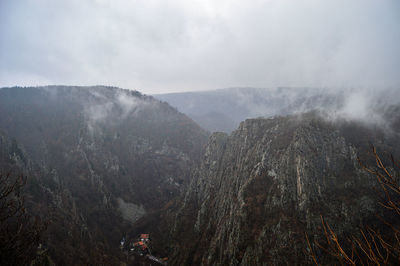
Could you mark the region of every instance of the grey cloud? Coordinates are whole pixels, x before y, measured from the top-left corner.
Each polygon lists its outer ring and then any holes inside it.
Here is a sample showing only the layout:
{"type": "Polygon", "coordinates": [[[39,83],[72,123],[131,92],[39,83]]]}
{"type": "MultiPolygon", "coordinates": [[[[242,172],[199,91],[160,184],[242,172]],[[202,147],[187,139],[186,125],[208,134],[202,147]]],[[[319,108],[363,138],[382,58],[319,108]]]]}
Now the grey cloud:
{"type": "Polygon", "coordinates": [[[236,86],[272,87],[277,86],[352,87],[395,87],[400,85],[400,30],[400,3],[396,0],[332,0],[322,1],[312,0],[290,1],[280,0],[262,1],[256,0],[250,1],[172,0],[168,1],[124,0],[71,1],[32,0],[19,1],[3,0],[0,5],[0,86],[54,84],[76,84],[83,85],[104,84],[139,90],[145,93],[194,90],[236,86]]]}

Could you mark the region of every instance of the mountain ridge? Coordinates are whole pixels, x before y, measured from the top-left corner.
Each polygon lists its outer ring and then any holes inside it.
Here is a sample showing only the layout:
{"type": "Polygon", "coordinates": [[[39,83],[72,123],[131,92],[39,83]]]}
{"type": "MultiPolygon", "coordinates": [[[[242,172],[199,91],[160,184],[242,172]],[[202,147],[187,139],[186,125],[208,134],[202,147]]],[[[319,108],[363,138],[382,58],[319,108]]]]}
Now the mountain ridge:
{"type": "Polygon", "coordinates": [[[389,106],[399,105],[400,91],[394,88],[378,89],[334,88],[288,87],[266,88],[236,87],[232,88],[205,91],[158,94],[153,96],[169,103],[180,111],[186,114],[204,128],[212,132],[219,131],[230,133],[238,127],[241,121],[251,118],[276,116],[281,115],[299,114],[316,110],[322,110],[334,117],[377,122],[385,120],[384,113],[388,112],[389,106]]]}
{"type": "Polygon", "coordinates": [[[206,141],[208,134],[187,117],[168,105],[138,92],[102,86],[92,87],[48,86],[47,87],[7,88],[0,89],[0,129],[16,141],[26,153],[28,159],[40,169],[35,172],[24,171],[28,177],[36,175],[35,181],[41,192],[35,200],[37,205],[51,212],[48,230],[44,237],[44,242],[49,248],[49,254],[57,265],[85,264],[90,263],[101,264],[103,260],[110,264],[118,264],[124,257],[117,244],[139,218],[146,214],[157,210],[180,193],[188,181],[189,169],[199,158],[202,145],[206,141]],[[80,248],[74,248],[74,243],[79,243],[80,248]]]}
{"type": "MultiPolygon", "coordinates": [[[[48,249],[48,259],[59,265],[140,263],[145,261],[121,252],[119,242],[124,236],[129,242],[144,231],[152,236],[152,251],[161,257],[168,256],[170,265],[299,265],[311,263],[311,258],[304,253],[304,234],[308,234],[311,240],[322,240],[318,232],[321,214],[341,237],[358,230],[361,224],[376,225],[375,215],[381,212],[377,205],[374,177],[363,171],[357,159],[373,166],[374,160],[367,156],[372,144],[381,152],[385,151],[399,157],[399,108],[397,104],[371,106],[371,114],[381,107],[376,116],[371,115],[368,121],[356,115],[343,117],[314,107],[314,103],[325,103],[326,97],[318,100],[294,100],[295,109],[304,104],[314,111],[287,115],[290,105],[282,105],[274,116],[246,119],[231,133],[216,132],[210,135],[189,118],[167,103],[137,92],[102,86],[90,87],[48,86],[49,87],[0,88],[0,138],[1,164],[11,161],[17,165],[16,169],[28,176],[27,194],[31,211],[49,219],[49,227],[42,241],[48,249]]],[[[319,254],[321,261],[330,264],[332,260],[323,254],[319,254]]],[[[337,108],[337,101],[332,101],[330,107],[337,108]]]]}

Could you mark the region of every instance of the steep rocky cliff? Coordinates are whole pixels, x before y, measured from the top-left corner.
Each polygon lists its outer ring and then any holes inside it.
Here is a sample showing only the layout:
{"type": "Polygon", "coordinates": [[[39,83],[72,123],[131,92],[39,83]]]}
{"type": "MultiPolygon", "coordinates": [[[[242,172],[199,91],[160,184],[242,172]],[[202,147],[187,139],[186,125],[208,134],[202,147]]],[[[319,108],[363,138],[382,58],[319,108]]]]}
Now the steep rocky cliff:
{"type": "MultiPolygon", "coordinates": [[[[360,155],[366,161],[366,152],[373,143],[382,151],[395,152],[398,145],[398,135],[386,135],[381,130],[361,123],[341,121],[332,122],[326,121],[315,113],[309,113],[304,115],[247,120],[241,123],[239,128],[230,135],[215,132],[210,138],[201,163],[193,175],[193,180],[177,215],[173,231],[175,244],[171,262],[175,265],[297,265],[311,263],[310,258],[305,255],[305,232],[313,239],[317,239],[321,233],[321,214],[340,236],[345,236],[356,231],[357,226],[372,222],[378,210],[374,178],[362,170],[357,160],[360,155]]],[[[321,254],[321,261],[329,262],[329,258],[321,254]]]]}
{"type": "MultiPolygon", "coordinates": [[[[21,148],[27,161],[20,167],[27,176],[30,186],[27,191],[36,212],[46,216],[49,226],[44,241],[51,256],[58,265],[89,264],[118,264],[122,254],[119,250],[119,241],[138,219],[150,212],[157,211],[183,189],[187,182],[190,169],[199,159],[201,149],[207,138],[207,133],[188,118],[167,104],[136,92],[109,87],[82,87],[48,86],[49,87],[9,88],[0,88],[0,129],[21,148]]],[[[14,156],[12,151],[7,157],[14,156]]]]}

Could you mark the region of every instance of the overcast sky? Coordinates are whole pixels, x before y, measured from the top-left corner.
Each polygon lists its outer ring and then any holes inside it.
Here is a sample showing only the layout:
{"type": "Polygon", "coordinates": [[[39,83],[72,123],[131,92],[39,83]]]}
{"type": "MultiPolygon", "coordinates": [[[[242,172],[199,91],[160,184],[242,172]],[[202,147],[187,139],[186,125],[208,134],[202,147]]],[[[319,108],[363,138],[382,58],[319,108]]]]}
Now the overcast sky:
{"type": "Polygon", "coordinates": [[[0,86],[61,84],[86,85],[103,84],[138,90],[147,93],[200,90],[239,86],[268,87],[280,86],[369,87],[391,87],[400,86],[400,0],[245,0],[32,0],[0,0],[0,86]]]}

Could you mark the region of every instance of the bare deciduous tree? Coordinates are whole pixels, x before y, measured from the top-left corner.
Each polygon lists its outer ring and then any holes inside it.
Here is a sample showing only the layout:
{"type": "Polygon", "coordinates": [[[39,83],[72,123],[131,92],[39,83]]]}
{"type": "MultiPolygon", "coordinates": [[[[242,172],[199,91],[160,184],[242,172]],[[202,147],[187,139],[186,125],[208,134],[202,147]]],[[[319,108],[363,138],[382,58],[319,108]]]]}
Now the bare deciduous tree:
{"type": "MultiPolygon", "coordinates": [[[[313,248],[307,235],[305,236],[309,254],[316,265],[319,265],[318,259],[315,248],[318,248],[334,257],[341,265],[400,265],[400,185],[393,173],[383,162],[381,158],[377,153],[374,147],[372,153],[376,162],[376,167],[368,167],[360,162],[363,169],[375,176],[383,194],[383,198],[379,203],[382,208],[391,212],[393,219],[377,215],[386,233],[382,233],[382,227],[375,229],[369,226],[360,230],[358,236],[355,234],[346,239],[340,241],[338,236],[325,220],[321,217],[321,221],[324,235],[322,243],[315,241],[313,248]]],[[[391,157],[394,169],[400,170],[399,162],[395,160],[391,157]]]]}

